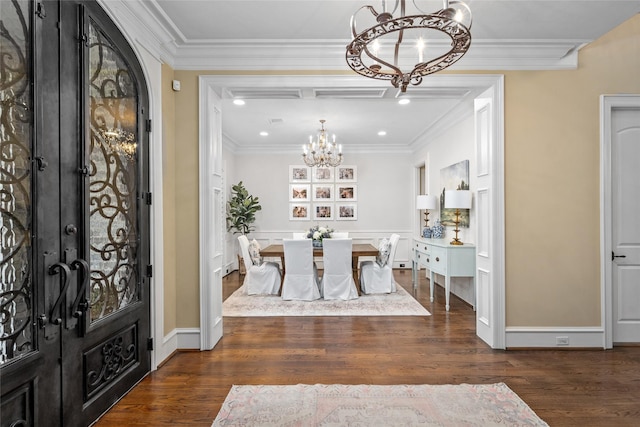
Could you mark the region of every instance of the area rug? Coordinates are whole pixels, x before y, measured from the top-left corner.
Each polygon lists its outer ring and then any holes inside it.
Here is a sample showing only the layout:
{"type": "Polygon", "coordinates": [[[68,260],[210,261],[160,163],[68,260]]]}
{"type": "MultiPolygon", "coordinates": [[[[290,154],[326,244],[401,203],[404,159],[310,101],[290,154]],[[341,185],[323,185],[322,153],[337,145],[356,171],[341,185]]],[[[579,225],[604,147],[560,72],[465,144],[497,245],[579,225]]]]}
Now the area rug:
{"type": "Polygon", "coordinates": [[[396,294],[361,295],[358,299],[346,301],[339,300],[291,301],[284,301],[278,296],[270,296],[246,295],[243,285],[223,302],[223,316],[236,317],[292,316],[429,316],[430,314],[425,308],[398,284],[396,294]]]}
{"type": "Polygon", "coordinates": [[[401,385],[385,386],[363,385],[301,385],[283,386],[261,385],[233,385],[212,426],[328,426],[404,426],[548,426],[510,388],[503,383],[484,385],[401,385]]]}

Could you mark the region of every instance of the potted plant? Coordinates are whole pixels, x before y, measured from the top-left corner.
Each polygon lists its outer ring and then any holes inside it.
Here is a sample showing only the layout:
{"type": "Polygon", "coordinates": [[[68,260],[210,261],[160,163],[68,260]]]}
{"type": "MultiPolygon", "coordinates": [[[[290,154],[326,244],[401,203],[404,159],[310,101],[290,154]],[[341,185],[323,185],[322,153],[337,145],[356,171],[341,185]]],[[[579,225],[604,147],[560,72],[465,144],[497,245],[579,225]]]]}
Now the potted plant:
{"type": "MultiPolygon", "coordinates": [[[[249,194],[242,181],[237,184],[232,186],[231,197],[227,204],[227,231],[233,232],[234,234],[239,233],[245,235],[256,228],[252,225],[255,221],[255,214],[262,209],[258,197],[249,194]]],[[[240,255],[238,255],[239,265],[239,270],[240,274],[245,274],[244,264],[240,255]]]]}

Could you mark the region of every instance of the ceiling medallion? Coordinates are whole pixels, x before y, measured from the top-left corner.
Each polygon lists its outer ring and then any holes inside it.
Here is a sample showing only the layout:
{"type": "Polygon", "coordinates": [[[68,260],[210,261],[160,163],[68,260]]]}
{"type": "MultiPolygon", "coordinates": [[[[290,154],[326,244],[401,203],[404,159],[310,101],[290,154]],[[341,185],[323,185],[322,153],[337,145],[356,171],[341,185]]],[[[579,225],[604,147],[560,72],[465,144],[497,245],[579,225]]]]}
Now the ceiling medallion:
{"type": "Polygon", "coordinates": [[[470,9],[464,2],[455,0],[443,0],[443,9],[431,14],[426,14],[413,2],[418,14],[407,16],[405,9],[405,0],[396,0],[393,10],[388,11],[387,1],[382,0],[382,8],[380,13],[371,4],[360,7],[351,17],[351,30],[353,39],[346,48],[346,61],[350,68],[366,77],[382,80],[390,80],[393,86],[404,92],[409,84],[418,85],[422,82],[422,77],[442,70],[457,62],[466,53],[470,46],[472,18],[470,9]],[[436,30],[447,35],[451,39],[450,48],[446,53],[436,52],[433,59],[424,60],[425,48],[432,49],[421,35],[422,30],[436,30]],[[366,8],[373,16],[378,23],[360,32],[356,29],[356,15],[366,8]],[[403,72],[399,60],[404,64],[415,64],[410,71],[403,72]],[[402,48],[402,42],[409,43],[413,40],[415,49],[402,48]],[[399,17],[394,18],[393,14],[398,10],[400,5],[399,17]],[[415,34],[415,38],[411,39],[407,34],[415,34]]]}

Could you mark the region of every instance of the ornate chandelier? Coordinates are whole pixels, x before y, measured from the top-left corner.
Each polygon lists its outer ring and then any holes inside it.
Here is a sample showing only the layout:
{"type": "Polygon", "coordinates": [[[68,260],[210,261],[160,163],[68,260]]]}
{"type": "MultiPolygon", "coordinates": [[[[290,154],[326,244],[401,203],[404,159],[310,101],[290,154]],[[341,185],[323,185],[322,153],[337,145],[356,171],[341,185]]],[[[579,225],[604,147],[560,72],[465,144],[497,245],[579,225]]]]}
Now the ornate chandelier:
{"type": "MultiPolygon", "coordinates": [[[[351,16],[351,30],[353,38],[346,51],[346,59],[348,66],[361,75],[371,78],[391,81],[392,85],[404,92],[409,84],[416,85],[422,83],[422,77],[442,70],[457,62],[468,51],[471,41],[470,31],[472,23],[471,9],[462,1],[450,0],[443,0],[443,9],[431,14],[426,14],[413,2],[418,14],[406,16],[405,0],[395,0],[394,10],[388,11],[387,1],[382,0],[382,9],[380,13],[371,5],[362,6],[351,16]],[[447,35],[450,39],[450,49],[446,52],[441,48],[434,52],[433,59],[424,60],[425,41],[421,34],[427,30],[437,30],[447,35]],[[378,23],[359,33],[356,28],[356,16],[362,9],[368,9],[378,23]],[[411,30],[408,34],[417,34],[414,47],[408,49],[402,46],[407,30],[411,30]],[[415,64],[410,71],[403,72],[400,67],[405,64],[415,64]],[[399,17],[394,17],[399,5],[400,6],[399,17]],[[386,43],[383,41],[392,39],[386,43]],[[398,63],[401,59],[403,64],[398,63]]],[[[429,51],[435,50],[429,45],[429,51]]],[[[434,48],[439,44],[435,41],[434,48]]]]}
{"type": "Polygon", "coordinates": [[[335,133],[331,142],[328,140],[324,124],[327,120],[320,120],[321,126],[316,141],[313,141],[313,137],[309,135],[309,143],[303,145],[303,152],[302,156],[304,161],[307,166],[329,166],[334,167],[340,165],[342,162],[342,146],[335,143],[335,133]]]}

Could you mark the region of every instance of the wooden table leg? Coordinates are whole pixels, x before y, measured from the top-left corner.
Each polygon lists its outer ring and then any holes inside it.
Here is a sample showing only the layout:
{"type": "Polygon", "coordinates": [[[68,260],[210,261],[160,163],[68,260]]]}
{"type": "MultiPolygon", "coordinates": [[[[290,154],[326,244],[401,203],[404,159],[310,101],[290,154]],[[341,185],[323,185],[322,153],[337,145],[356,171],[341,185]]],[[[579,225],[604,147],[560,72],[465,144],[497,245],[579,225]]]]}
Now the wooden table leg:
{"type": "Polygon", "coordinates": [[[358,256],[352,256],[352,264],[353,278],[356,285],[356,288],[358,292],[358,295],[362,295],[362,294],[358,277],[358,256]]]}

